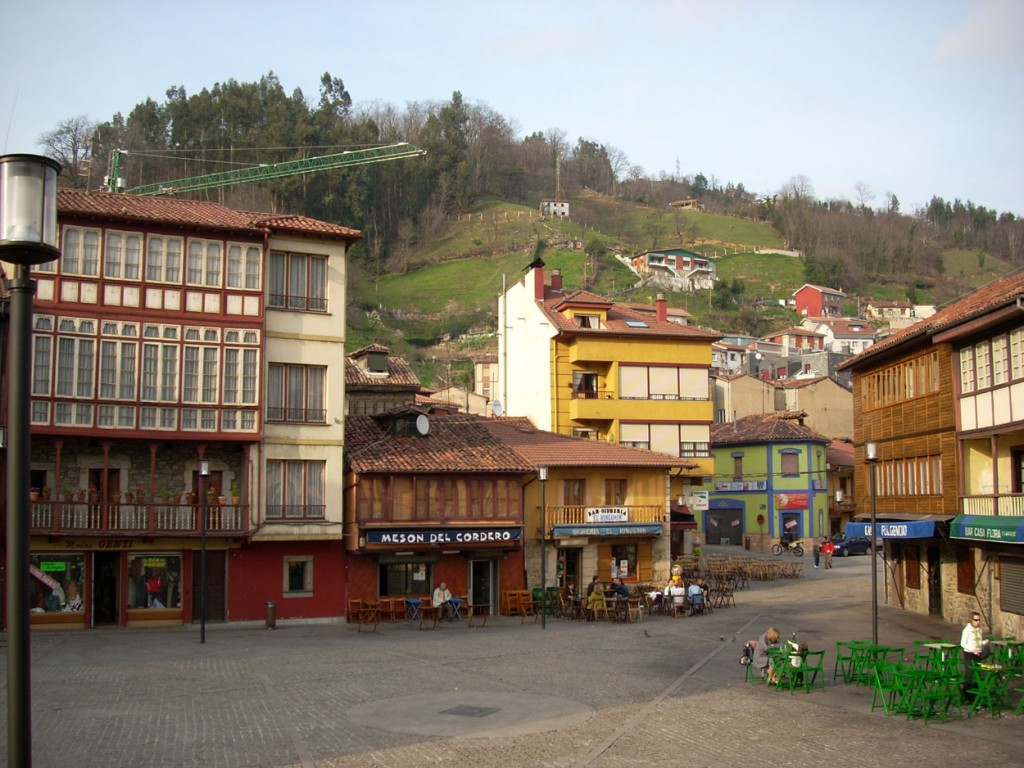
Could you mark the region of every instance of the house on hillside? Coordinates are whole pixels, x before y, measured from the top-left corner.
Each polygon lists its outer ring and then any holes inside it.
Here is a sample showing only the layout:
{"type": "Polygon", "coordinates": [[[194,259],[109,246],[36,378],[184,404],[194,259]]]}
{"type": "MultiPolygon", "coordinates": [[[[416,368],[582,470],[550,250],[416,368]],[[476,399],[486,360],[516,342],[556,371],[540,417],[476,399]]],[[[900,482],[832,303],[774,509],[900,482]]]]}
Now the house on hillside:
{"type": "Polygon", "coordinates": [[[811,539],[828,534],[828,483],[826,465],[827,438],[804,424],[801,412],[775,412],[747,416],[730,423],[713,425],[711,437],[715,463],[715,480],[702,528],[708,544],[724,544],[765,551],[779,539],[811,539]]]}
{"type": "Polygon", "coordinates": [[[570,206],[569,201],[558,199],[545,199],[541,201],[539,208],[541,214],[563,218],[569,218],[570,210],[570,206]]]}
{"type": "Polygon", "coordinates": [[[785,357],[794,354],[799,354],[820,351],[824,349],[824,336],[817,332],[798,327],[790,327],[766,335],[762,338],[766,341],[781,345],[781,356],[785,357]]]}
{"type": "Polygon", "coordinates": [[[769,380],[747,375],[717,375],[712,378],[716,423],[724,423],[738,420],[751,415],[795,411],[803,412],[805,425],[829,437],[852,437],[852,392],[828,377],[769,380]]]}
{"type": "Polygon", "coordinates": [[[498,384],[498,361],[494,356],[477,359],[474,363],[473,392],[490,400],[495,398],[500,388],[498,384]]]}
{"type": "Polygon", "coordinates": [[[346,250],[362,236],[357,230],[304,217],[243,212],[202,201],[58,190],[61,259],[32,268],[38,291],[32,321],[31,482],[40,491],[30,507],[32,627],[164,626],[193,623],[199,614],[200,551],[206,551],[207,620],[263,621],[268,600],[276,601],[279,620],[340,618],[344,611],[345,572],[341,536],[341,456],[344,445],[344,326],[346,250]],[[85,610],[59,611],[52,598],[72,581],[80,589],[85,610]]]}
{"type": "Polygon", "coordinates": [[[561,275],[556,269],[547,284],[543,267],[538,267],[509,288],[499,304],[499,397],[507,415],[528,417],[539,429],[653,450],[691,460],[674,478],[671,496],[690,495],[690,485],[700,485],[713,469],[707,438],[713,415],[709,381],[712,343],[719,338],[718,334],[669,321],[666,299],[658,298],[653,316],[587,291],[564,291],[561,275]]]}
{"type": "Polygon", "coordinates": [[[857,318],[805,317],[801,324],[803,328],[822,334],[824,338],[824,348],[832,352],[847,355],[858,354],[875,342],[876,338],[875,328],[869,323],[857,318]]]}
{"type": "Polygon", "coordinates": [[[843,301],[845,294],[841,291],[826,287],[809,284],[805,284],[793,293],[794,310],[800,315],[810,317],[840,317],[844,314],[843,309],[843,301]]]}
{"type": "Polygon", "coordinates": [[[643,277],[658,277],[660,282],[673,290],[691,292],[699,290],[711,290],[717,280],[717,271],[714,262],[698,254],[679,248],[649,251],[632,259],[630,263],[638,274],[643,277]]]}

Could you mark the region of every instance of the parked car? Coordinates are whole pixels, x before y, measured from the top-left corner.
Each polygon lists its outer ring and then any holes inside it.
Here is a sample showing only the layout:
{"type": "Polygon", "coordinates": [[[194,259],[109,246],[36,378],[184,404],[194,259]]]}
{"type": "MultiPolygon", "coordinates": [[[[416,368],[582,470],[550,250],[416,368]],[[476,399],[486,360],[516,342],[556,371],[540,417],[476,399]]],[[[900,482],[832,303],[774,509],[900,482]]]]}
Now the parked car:
{"type": "Polygon", "coordinates": [[[835,548],[834,556],[840,556],[845,557],[852,554],[857,555],[868,554],[871,549],[871,540],[865,537],[856,537],[848,538],[844,536],[836,536],[831,540],[835,548]]]}

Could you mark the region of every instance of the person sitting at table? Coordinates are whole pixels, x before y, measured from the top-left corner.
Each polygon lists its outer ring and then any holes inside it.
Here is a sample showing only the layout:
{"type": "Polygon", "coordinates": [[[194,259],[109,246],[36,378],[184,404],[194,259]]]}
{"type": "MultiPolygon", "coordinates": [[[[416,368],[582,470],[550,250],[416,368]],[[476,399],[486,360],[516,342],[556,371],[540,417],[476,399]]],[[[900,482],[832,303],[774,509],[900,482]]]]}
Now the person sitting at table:
{"type": "Polygon", "coordinates": [[[600,585],[598,579],[598,575],[594,575],[591,582],[588,585],[586,591],[586,597],[589,598],[594,591],[600,591],[600,585]]]}
{"type": "Polygon", "coordinates": [[[612,581],[612,590],[611,597],[620,598],[629,598],[629,588],[624,584],[620,578],[616,577],[612,581]]]}
{"type": "Polygon", "coordinates": [[[448,589],[445,581],[441,581],[438,586],[434,591],[432,597],[432,605],[438,613],[438,619],[447,619],[449,622],[453,620],[454,612],[454,608],[452,602],[452,595],[448,589]]]}
{"type": "Polygon", "coordinates": [[[600,588],[594,588],[588,594],[586,602],[586,615],[587,621],[594,621],[595,615],[595,608],[603,608],[605,605],[605,598],[603,592],[600,588]]]}
{"type": "Polygon", "coordinates": [[[762,677],[770,684],[774,684],[776,675],[770,664],[768,650],[772,648],[778,648],[778,641],[780,636],[779,629],[771,627],[755,641],[747,641],[753,644],[753,666],[758,669],[762,677]]]}
{"type": "Polygon", "coordinates": [[[703,578],[690,583],[687,589],[687,596],[691,609],[691,613],[703,612],[706,601],[705,587],[703,578]]]}
{"type": "Polygon", "coordinates": [[[977,612],[971,612],[969,621],[962,631],[960,643],[965,669],[963,688],[965,699],[969,698],[968,690],[972,684],[972,662],[983,660],[991,654],[991,647],[988,640],[982,638],[981,621],[981,615],[977,612]]]}

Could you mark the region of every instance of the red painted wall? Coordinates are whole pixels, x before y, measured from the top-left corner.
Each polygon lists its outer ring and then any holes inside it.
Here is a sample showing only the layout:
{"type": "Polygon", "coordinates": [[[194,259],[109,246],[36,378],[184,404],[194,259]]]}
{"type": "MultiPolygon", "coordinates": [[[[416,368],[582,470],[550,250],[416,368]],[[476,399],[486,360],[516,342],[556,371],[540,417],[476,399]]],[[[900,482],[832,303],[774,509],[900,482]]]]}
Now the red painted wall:
{"type": "Polygon", "coordinates": [[[266,616],[266,601],[276,601],[276,615],[278,619],[304,618],[339,618],[345,614],[344,596],[346,591],[343,542],[335,541],[275,542],[253,543],[231,552],[228,561],[228,621],[263,620],[266,616]],[[313,558],[313,591],[310,597],[284,597],[284,556],[305,556],[313,558]]]}

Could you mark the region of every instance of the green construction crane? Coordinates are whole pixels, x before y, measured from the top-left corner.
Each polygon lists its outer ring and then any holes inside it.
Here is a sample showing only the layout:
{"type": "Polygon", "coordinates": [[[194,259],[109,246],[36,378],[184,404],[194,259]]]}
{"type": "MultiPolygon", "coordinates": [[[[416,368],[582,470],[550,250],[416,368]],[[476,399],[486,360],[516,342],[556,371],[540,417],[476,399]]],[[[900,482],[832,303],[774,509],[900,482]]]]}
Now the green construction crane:
{"type": "Polygon", "coordinates": [[[123,158],[126,153],[120,149],[112,152],[110,175],[104,180],[107,190],[141,196],[190,192],[312,172],[425,155],[426,151],[404,142],[371,148],[347,151],[341,153],[270,164],[261,164],[234,170],[133,187],[126,190],[123,175],[123,158]]]}

